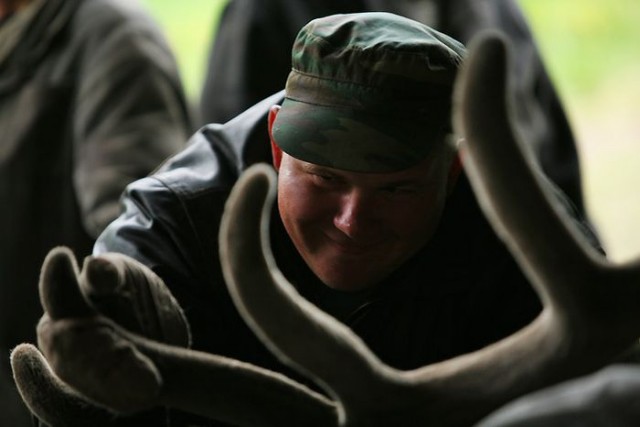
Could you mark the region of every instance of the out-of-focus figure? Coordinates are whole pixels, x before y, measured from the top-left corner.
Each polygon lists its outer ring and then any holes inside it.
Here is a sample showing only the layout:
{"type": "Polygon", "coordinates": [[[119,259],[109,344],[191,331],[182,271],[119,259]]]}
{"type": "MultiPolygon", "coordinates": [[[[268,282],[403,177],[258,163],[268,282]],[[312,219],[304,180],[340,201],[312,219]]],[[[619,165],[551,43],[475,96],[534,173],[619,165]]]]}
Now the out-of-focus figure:
{"type": "Polygon", "coordinates": [[[174,58],[157,26],[137,4],[129,0],[0,0],[0,408],[0,425],[15,427],[30,425],[28,413],[17,395],[10,375],[9,350],[18,343],[35,339],[35,326],[42,311],[38,299],[38,274],[45,255],[54,245],[69,245],[81,257],[90,253],[95,237],[120,213],[119,198],[126,184],[148,174],[167,157],[180,149],[192,130],[188,111],[174,58]]]}

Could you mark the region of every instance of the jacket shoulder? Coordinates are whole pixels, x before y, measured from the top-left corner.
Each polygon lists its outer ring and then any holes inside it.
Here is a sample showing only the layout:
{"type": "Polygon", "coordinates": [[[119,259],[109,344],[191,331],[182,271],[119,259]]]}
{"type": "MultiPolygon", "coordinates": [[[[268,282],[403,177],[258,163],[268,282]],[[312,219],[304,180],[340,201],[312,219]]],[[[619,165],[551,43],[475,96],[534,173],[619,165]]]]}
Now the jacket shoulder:
{"type": "Polygon", "coordinates": [[[207,191],[229,190],[244,170],[251,165],[260,162],[271,163],[271,157],[267,126],[267,115],[270,107],[281,102],[283,98],[283,91],[272,95],[225,124],[212,124],[206,125],[193,135],[184,150],[170,158],[153,174],[154,178],[160,181],[179,197],[190,198],[207,191]]]}
{"type": "Polygon", "coordinates": [[[151,176],[134,182],[128,185],[122,198],[124,210],[120,217],[110,224],[98,240],[94,249],[95,254],[109,251],[125,253],[152,267],[175,266],[185,278],[193,275],[200,269],[197,265],[200,258],[207,264],[206,260],[217,254],[217,232],[226,197],[241,172],[252,163],[271,161],[266,122],[268,109],[282,97],[274,96],[263,101],[228,123],[207,125],[198,131],[183,150],[165,161],[151,176]]]}

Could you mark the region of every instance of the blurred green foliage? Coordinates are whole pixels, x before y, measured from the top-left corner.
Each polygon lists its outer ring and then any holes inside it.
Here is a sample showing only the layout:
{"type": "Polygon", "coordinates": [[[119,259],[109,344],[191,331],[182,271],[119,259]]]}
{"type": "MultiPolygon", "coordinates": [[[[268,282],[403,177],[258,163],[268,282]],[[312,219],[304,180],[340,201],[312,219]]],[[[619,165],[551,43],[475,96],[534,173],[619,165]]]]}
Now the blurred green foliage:
{"type": "Polygon", "coordinates": [[[206,69],[208,52],[221,11],[227,0],[188,0],[184,1],[168,0],[139,0],[146,7],[164,30],[170,45],[175,53],[187,94],[191,100],[197,101],[206,69]]]}
{"type": "Polygon", "coordinates": [[[640,50],[640,2],[636,0],[519,0],[532,28],[548,70],[562,99],[577,140],[583,172],[583,186],[590,216],[598,231],[610,259],[617,261],[626,261],[640,256],[640,202],[635,183],[640,182],[640,158],[638,151],[640,128],[636,113],[640,104],[640,50]]]}
{"type": "Polygon", "coordinates": [[[638,47],[640,43],[640,2],[636,0],[609,0],[605,2],[600,0],[518,0],[525,12],[532,28],[550,72],[564,93],[577,96],[593,91],[603,79],[610,77],[614,78],[618,72],[640,64],[638,47]]]}

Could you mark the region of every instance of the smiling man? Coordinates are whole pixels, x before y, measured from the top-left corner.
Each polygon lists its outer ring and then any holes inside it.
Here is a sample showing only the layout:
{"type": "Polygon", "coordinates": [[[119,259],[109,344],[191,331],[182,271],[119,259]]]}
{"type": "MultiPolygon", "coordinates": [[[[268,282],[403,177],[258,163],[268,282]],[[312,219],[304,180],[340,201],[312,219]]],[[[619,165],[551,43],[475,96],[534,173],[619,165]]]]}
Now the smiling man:
{"type": "Polygon", "coordinates": [[[284,104],[271,107],[268,118],[273,164],[279,173],[278,210],[286,231],[303,260],[321,282],[333,289],[347,291],[362,290],[376,285],[400,267],[426,244],[436,229],[449,191],[455,181],[458,164],[450,126],[451,88],[465,49],[460,43],[419,23],[387,14],[337,16],[312,22],[300,32],[294,44],[292,70],[288,78],[284,104]]]}
{"type": "MultiPolygon", "coordinates": [[[[381,282],[426,244],[435,230],[442,214],[448,192],[456,178],[451,173],[454,167],[455,147],[442,141],[436,151],[415,165],[398,171],[381,173],[357,172],[329,167],[303,161],[283,152],[272,136],[272,150],[275,168],[279,172],[278,189],[278,210],[287,233],[306,264],[323,283],[334,289],[347,291],[362,290],[381,282]]],[[[270,111],[269,122],[271,128],[281,107],[276,106],[270,111]]]]}
{"type": "MultiPolygon", "coordinates": [[[[303,296],[352,328],[384,362],[401,369],[414,368],[480,348],[522,327],[538,313],[539,303],[522,272],[482,216],[462,170],[450,122],[452,87],[465,50],[459,42],[415,21],[383,12],[331,16],[314,20],[300,31],[292,51],[292,69],[284,92],[269,97],[227,123],[208,125],[195,135],[186,149],[166,163],[153,175],[130,185],[123,199],[126,212],[108,227],[96,244],[94,253],[121,252],[147,265],[162,278],[186,312],[192,331],[194,348],[249,362],[299,378],[272,356],[242,321],[227,293],[220,266],[217,235],[225,201],[240,173],[255,162],[269,162],[278,172],[278,201],[273,213],[271,244],[278,267],[303,296]]],[[[171,426],[220,424],[173,413],[163,417],[171,426]]]]}

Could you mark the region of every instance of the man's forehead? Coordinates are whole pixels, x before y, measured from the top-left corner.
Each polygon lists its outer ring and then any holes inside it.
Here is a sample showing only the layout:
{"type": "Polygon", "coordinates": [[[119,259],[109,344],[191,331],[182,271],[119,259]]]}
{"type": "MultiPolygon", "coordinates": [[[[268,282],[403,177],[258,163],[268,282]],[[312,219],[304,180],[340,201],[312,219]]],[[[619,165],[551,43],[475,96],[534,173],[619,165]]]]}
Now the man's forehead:
{"type": "Polygon", "coordinates": [[[358,179],[366,178],[374,180],[385,181],[395,181],[399,182],[413,180],[423,178],[430,175],[439,160],[432,156],[428,156],[417,164],[409,168],[398,171],[388,172],[356,172],[317,164],[298,159],[283,153],[285,156],[289,156],[297,165],[302,171],[310,173],[322,173],[345,178],[358,179]]]}

